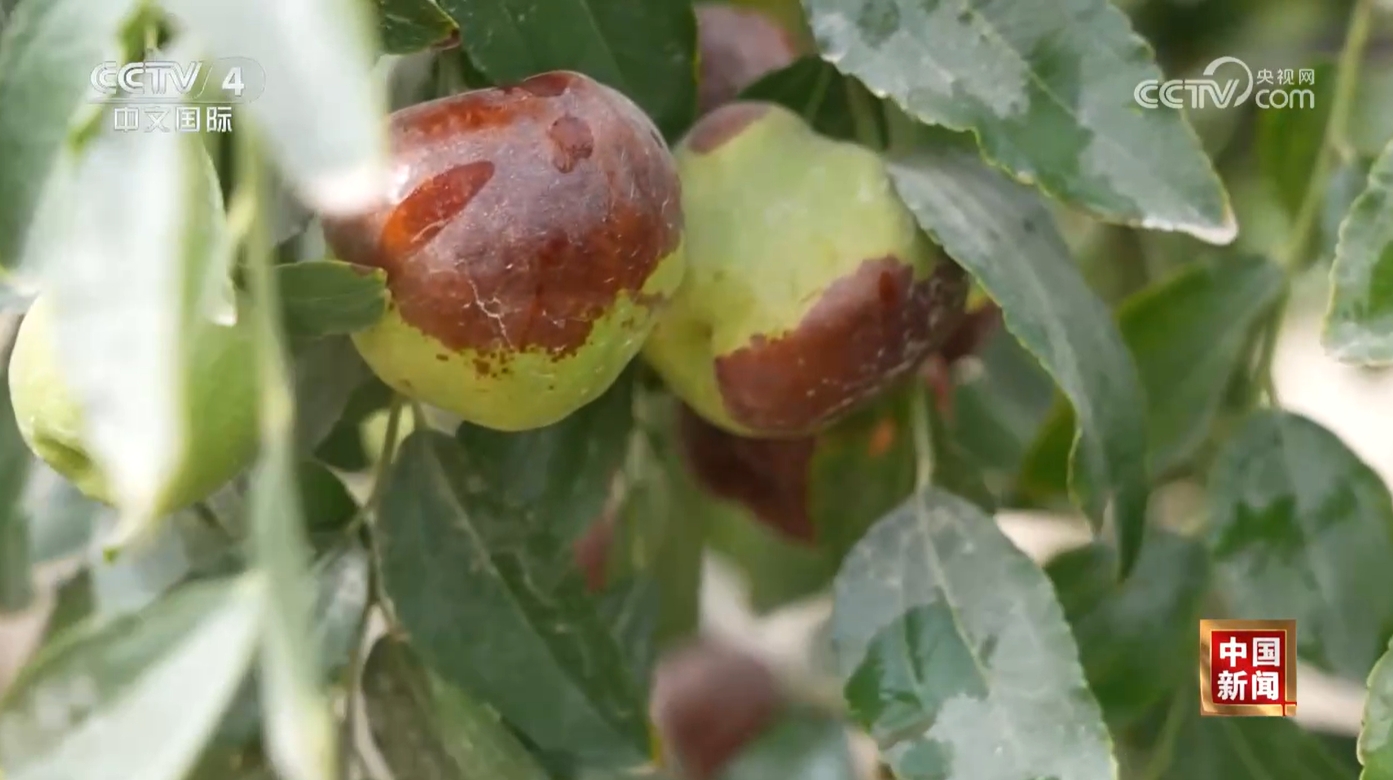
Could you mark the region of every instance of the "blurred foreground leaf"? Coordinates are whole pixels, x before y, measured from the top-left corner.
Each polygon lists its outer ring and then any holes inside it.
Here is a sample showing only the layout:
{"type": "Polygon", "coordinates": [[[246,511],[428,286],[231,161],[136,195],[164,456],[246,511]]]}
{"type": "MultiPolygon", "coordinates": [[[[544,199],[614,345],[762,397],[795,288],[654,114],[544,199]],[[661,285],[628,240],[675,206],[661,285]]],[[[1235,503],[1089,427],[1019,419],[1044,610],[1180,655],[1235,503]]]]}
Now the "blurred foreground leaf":
{"type": "Polygon", "coordinates": [[[852,716],[873,735],[897,776],[927,780],[987,777],[1048,777],[1060,780],[1110,780],[1118,774],[1109,736],[1078,662],[1078,651],[1052,587],[1042,571],[1005,537],[991,517],[963,499],[931,489],[913,498],[876,525],[849,555],[836,581],[830,637],[852,716]]]}
{"type": "Polygon", "coordinates": [[[235,3],[206,2],[202,0],[160,0],[160,4],[186,26],[212,57],[238,58],[246,63],[244,100],[237,119],[254,119],[286,178],[314,210],[332,214],[352,214],[374,203],[386,181],[386,99],[370,75],[373,59],[370,8],[357,0],[300,0],[290,5],[279,0],[245,0],[235,3]]]}
{"type": "MultiPolygon", "coordinates": [[[[90,86],[93,70],[100,62],[116,60],[120,53],[119,28],[140,4],[135,0],[113,0],[99,3],[88,0],[27,0],[14,9],[0,36],[0,104],[6,107],[0,114],[0,164],[0,270],[15,270],[24,258],[40,203],[55,178],[66,175],[61,161],[71,129],[96,117],[99,109],[84,100],[93,97],[90,86]]],[[[39,269],[29,267],[25,276],[39,269]]]]}
{"type": "Polygon", "coordinates": [[[100,777],[180,780],[194,763],[252,659],[267,597],[266,583],[257,576],[188,585],[147,610],[112,621],[96,622],[66,635],[31,662],[0,703],[0,766],[7,780],[100,777]]]}

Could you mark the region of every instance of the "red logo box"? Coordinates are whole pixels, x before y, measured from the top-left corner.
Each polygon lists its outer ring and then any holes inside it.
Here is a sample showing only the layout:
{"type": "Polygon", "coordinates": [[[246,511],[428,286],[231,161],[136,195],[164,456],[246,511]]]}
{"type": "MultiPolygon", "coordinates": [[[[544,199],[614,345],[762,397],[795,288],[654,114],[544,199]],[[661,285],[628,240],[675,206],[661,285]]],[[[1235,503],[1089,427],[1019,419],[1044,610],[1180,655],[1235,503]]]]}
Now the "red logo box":
{"type": "Polygon", "coordinates": [[[1199,670],[1202,715],[1290,717],[1296,712],[1296,626],[1294,620],[1201,620],[1199,670]]]}

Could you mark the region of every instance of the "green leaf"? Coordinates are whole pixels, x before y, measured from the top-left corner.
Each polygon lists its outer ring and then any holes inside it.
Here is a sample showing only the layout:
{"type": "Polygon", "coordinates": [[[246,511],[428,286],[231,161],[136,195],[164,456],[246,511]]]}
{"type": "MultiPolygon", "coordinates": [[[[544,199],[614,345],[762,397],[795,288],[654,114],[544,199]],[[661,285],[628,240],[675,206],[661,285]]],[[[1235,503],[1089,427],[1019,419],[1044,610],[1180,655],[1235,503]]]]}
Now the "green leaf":
{"type": "Polygon", "coordinates": [[[310,569],[310,552],[296,478],[296,459],[288,434],[272,437],[263,445],[263,455],[254,468],[249,497],[251,537],[256,567],[264,573],[275,597],[268,606],[260,672],[262,715],[269,754],[286,780],[330,780],[336,776],[337,753],[336,726],[327,693],[323,688],[322,638],[316,635],[314,622],[315,586],[310,569]]]}
{"type": "Polygon", "coordinates": [[[1105,0],[1069,0],[1044,13],[1031,3],[976,3],[965,0],[803,0],[814,34],[825,57],[878,93],[887,95],[919,121],[974,132],[988,158],[1022,181],[1037,183],[1046,193],[1112,221],[1149,228],[1185,232],[1210,243],[1227,244],[1237,235],[1237,225],[1224,188],[1182,113],[1165,108],[1146,110],[1133,101],[1132,91],[1143,81],[1163,78],[1143,40],[1130,30],[1126,16],[1105,0]]]}
{"type": "Polygon", "coordinates": [[[796,711],[784,716],[763,734],[743,749],[720,774],[720,780],[766,780],[770,778],[789,778],[793,780],[856,780],[858,775],[850,747],[847,724],[838,719],[816,713],[796,711]]]}
{"type": "Polygon", "coordinates": [[[551,69],[580,71],[624,93],[638,104],[670,140],[685,129],[695,115],[696,97],[695,72],[696,24],[690,0],[648,0],[638,3],[627,0],[557,0],[540,9],[530,0],[440,0],[440,5],[459,25],[462,47],[479,69],[495,83],[513,82],[551,69]]]}
{"type": "Polygon", "coordinates": [[[96,64],[120,57],[120,27],[140,4],[134,0],[91,2],[87,0],[27,0],[13,10],[0,38],[0,105],[5,106],[0,119],[0,195],[0,271],[16,269],[26,255],[34,220],[46,191],[64,168],[60,161],[71,130],[92,118],[98,108],[87,102],[91,97],[90,77],[96,64]]]}
{"type": "Polygon", "coordinates": [[[832,64],[816,56],[806,56],[779,70],[769,73],[742,91],[739,99],[774,102],[798,113],[821,135],[840,140],[855,140],[857,135],[853,111],[857,101],[873,104],[879,101],[860,82],[837,71],[832,64]]]}
{"type": "Polygon", "coordinates": [[[1323,334],[1324,347],[1338,360],[1375,365],[1393,363],[1393,143],[1379,157],[1369,172],[1366,188],[1354,201],[1340,228],[1331,280],[1333,291],[1323,334]]]}
{"type": "Polygon", "coordinates": [[[363,545],[355,541],[347,541],[339,547],[328,552],[314,566],[317,593],[313,613],[313,628],[318,641],[320,664],[326,682],[332,680],[346,667],[361,638],[365,614],[370,595],[371,556],[363,545]]]}
{"type": "Polygon", "coordinates": [[[493,780],[546,780],[547,775],[493,710],[455,687],[441,681],[422,665],[408,644],[397,639],[385,637],[374,644],[363,669],[362,686],[369,727],[386,764],[396,777],[414,780],[466,780],[471,777],[493,780]]]}
{"type": "Polygon", "coordinates": [[[819,436],[809,469],[808,487],[811,517],[817,532],[818,546],[828,552],[829,576],[835,572],[837,564],[875,522],[898,506],[912,494],[915,485],[916,453],[912,432],[913,408],[922,389],[918,384],[911,383],[886,396],[882,401],[847,417],[819,436]],[[844,489],[851,484],[858,486],[855,490],[844,489]]]}
{"type": "Polygon", "coordinates": [[[71,483],[41,461],[35,459],[31,461],[22,501],[22,512],[28,519],[32,561],[37,565],[79,553],[88,546],[95,528],[99,525],[109,525],[113,517],[113,510],[86,497],[71,483]]]}
{"type": "Polygon", "coordinates": [[[1201,542],[1159,530],[1153,530],[1133,576],[1120,584],[1115,580],[1115,551],[1097,543],[1059,555],[1046,568],[1079,648],[1084,674],[1110,723],[1127,723],[1141,717],[1183,685],[1193,684],[1198,644],[1196,626],[1210,582],[1209,554],[1201,542]]]}
{"type": "Polygon", "coordinates": [[[69,633],[31,662],[0,703],[0,766],[7,780],[30,780],[103,776],[147,780],[180,780],[193,765],[251,661],[268,595],[263,579],[250,577],[188,585],[149,609],[111,622],[97,622],[69,633]]]}
{"type": "Polygon", "coordinates": [[[475,458],[469,457],[454,439],[432,431],[416,431],[404,443],[383,496],[376,528],[377,553],[384,591],[402,627],[429,666],[444,679],[480,697],[544,749],[574,753],[579,759],[617,765],[644,761],[648,745],[643,704],[624,665],[623,654],[587,595],[575,569],[556,566],[556,544],[536,534],[528,518],[487,486],[475,458]]]}
{"type": "Polygon", "coordinates": [[[601,515],[614,478],[623,463],[633,425],[633,395],[632,372],[625,373],[601,397],[551,426],[511,434],[464,422],[455,434],[470,464],[471,478],[482,480],[483,488],[511,518],[512,522],[568,542],[581,536],[601,515]]]}
{"type": "Polygon", "coordinates": [[[661,603],[661,587],[651,572],[644,572],[616,582],[601,595],[598,606],[601,617],[618,643],[626,667],[639,688],[646,691],[651,671],[657,659],[657,632],[661,603]]]}
{"type": "Polygon", "coordinates": [[[1121,569],[1125,575],[1139,554],[1147,504],[1146,428],[1144,400],[1137,371],[1105,305],[1088,289],[1045,207],[1033,192],[1004,178],[956,141],[926,136],[916,146],[893,150],[888,165],[899,193],[922,225],[954,259],[968,269],[1002,310],[1005,327],[1036,357],[1072,402],[1079,427],[1070,457],[1070,494],[1098,529],[1110,509],[1118,537],[1121,569]]]}
{"type": "MultiPolygon", "coordinates": [[[[1282,269],[1257,255],[1240,255],[1187,266],[1179,273],[1128,298],[1118,310],[1117,318],[1122,335],[1138,367],[1147,400],[1149,463],[1153,480],[1161,480],[1188,463],[1206,442],[1234,373],[1244,365],[1254,330],[1287,289],[1282,269]]],[[[1060,407],[1041,435],[1025,469],[1037,476],[1034,484],[1037,491],[1053,480],[1041,476],[1067,455],[1067,432],[1074,424],[1068,409],[1060,407]]]]}
{"type": "Polygon", "coordinates": [[[29,526],[21,501],[29,470],[34,459],[22,437],[10,401],[8,366],[11,342],[8,324],[0,318],[0,613],[25,609],[33,599],[29,526]]]}
{"type": "Polygon", "coordinates": [[[1224,598],[1235,618],[1298,620],[1298,653],[1304,660],[1349,679],[1363,680],[1383,652],[1393,631],[1393,515],[1393,502],[1382,480],[1334,435],[1309,419],[1288,412],[1264,411],[1253,414],[1226,445],[1211,472],[1209,542],[1224,598]]]}
{"type": "Polygon", "coordinates": [[[278,265],[276,270],[283,309],[283,324],[291,338],[317,338],[333,335],[346,335],[368,328],[378,321],[385,311],[388,297],[386,286],[386,272],[381,269],[363,267],[335,260],[321,260],[278,265]]]}
{"type": "Polygon", "coordinates": [[[83,623],[93,615],[96,607],[93,590],[93,580],[90,570],[83,569],[57,586],[53,608],[44,624],[44,632],[39,647],[43,648],[62,638],[68,630],[83,623]]]}
{"type": "Polygon", "coordinates": [[[374,58],[371,9],[356,0],[302,0],[291,5],[275,0],[247,0],[233,4],[194,0],[161,0],[161,5],[203,43],[211,57],[235,57],[251,63],[242,74],[246,87],[241,107],[258,126],[287,181],[314,210],[328,214],[354,214],[375,203],[385,182],[387,151],[385,97],[370,74],[374,58]]]}
{"type": "Polygon", "coordinates": [[[1361,729],[1358,744],[1358,754],[1364,769],[1360,780],[1393,780],[1393,660],[1393,650],[1386,650],[1369,675],[1361,729]]]}
{"type": "Polygon", "coordinates": [[[346,526],[356,517],[359,507],[343,482],[328,468],[316,461],[304,460],[297,465],[297,481],[302,501],[303,515],[313,542],[317,536],[338,540],[344,539],[346,526]]]}
{"type": "Polygon", "coordinates": [[[1171,706],[1162,711],[1164,719],[1156,729],[1162,736],[1146,740],[1153,743],[1142,753],[1146,768],[1139,776],[1161,780],[1194,780],[1214,778],[1261,778],[1265,780],[1353,780],[1354,774],[1336,759],[1313,734],[1305,731],[1291,719],[1270,717],[1204,717],[1199,713],[1198,686],[1190,685],[1180,689],[1171,706]]]}
{"type": "Polygon", "coordinates": [[[1003,535],[991,517],[960,498],[931,489],[915,497],[876,525],[848,556],[835,584],[830,638],[852,716],[872,734],[897,777],[948,780],[987,777],[1019,779],[1109,780],[1118,774],[1109,737],[1077,659],[1078,651],[1049,582],[1042,571],[1003,535]]]}
{"type": "Polygon", "coordinates": [[[1257,129],[1257,155],[1263,176],[1275,190],[1278,199],[1290,218],[1296,218],[1316,170],[1317,161],[1323,145],[1326,125],[1334,99],[1336,69],[1332,63],[1321,63],[1315,70],[1315,81],[1309,88],[1315,93],[1314,106],[1310,108],[1260,111],[1256,113],[1257,129]]]}
{"type": "Polygon", "coordinates": [[[383,52],[390,54],[406,54],[423,50],[447,40],[458,32],[456,25],[433,0],[375,0],[379,36],[383,52]]]}
{"type": "Polygon", "coordinates": [[[295,350],[293,366],[296,402],[296,442],[302,450],[311,451],[323,444],[346,413],[352,397],[365,382],[375,378],[347,336],[337,336],[300,343],[295,350]]]}

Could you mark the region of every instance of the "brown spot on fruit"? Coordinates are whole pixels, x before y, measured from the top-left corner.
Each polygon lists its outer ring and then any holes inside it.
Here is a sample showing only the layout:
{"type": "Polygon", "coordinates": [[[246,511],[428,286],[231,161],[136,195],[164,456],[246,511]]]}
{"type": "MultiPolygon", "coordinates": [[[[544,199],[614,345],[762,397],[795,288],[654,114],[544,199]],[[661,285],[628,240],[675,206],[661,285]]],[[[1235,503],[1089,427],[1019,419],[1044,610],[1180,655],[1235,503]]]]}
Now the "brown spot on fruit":
{"type": "Polygon", "coordinates": [[[650,697],[650,715],[662,739],[665,753],[675,759],[685,775],[693,780],[708,780],[717,776],[744,747],[764,733],[783,709],[784,697],[777,678],[761,660],[741,650],[707,638],[668,654],[656,666],[650,697]]]}
{"type": "Polygon", "coordinates": [[[809,508],[809,471],[815,449],[815,439],[811,437],[788,439],[756,439],[737,436],[711,424],[683,404],[679,420],[679,433],[685,459],[691,472],[703,489],[721,498],[743,505],[760,521],[795,541],[811,544],[817,539],[809,508]]]}
{"type": "Polygon", "coordinates": [[[684,141],[688,149],[700,154],[707,154],[733,138],[751,124],[766,114],[771,108],[770,104],[749,101],[728,104],[699,120],[690,130],[684,141]]]}
{"type": "Polygon", "coordinates": [[[620,294],[636,296],[660,262],[679,247],[683,226],[676,164],[644,115],[621,95],[578,73],[558,72],[533,76],[516,87],[477,90],[402,109],[390,117],[392,191],[384,208],[351,220],[325,220],[326,239],[341,260],[385,269],[393,304],[405,321],[455,351],[473,350],[490,357],[536,348],[561,357],[584,345],[596,320],[609,312],[620,294]],[[573,167],[563,175],[557,162],[573,167]]]}
{"type": "Polygon", "coordinates": [[[531,76],[520,83],[521,88],[538,97],[556,97],[565,93],[575,81],[573,74],[563,71],[554,71],[531,76]]]}
{"type": "Polygon", "coordinates": [[[744,89],[768,73],[790,65],[799,55],[799,47],[792,35],[767,15],[755,10],[718,3],[703,3],[696,6],[700,60],[698,103],[699,113],[704,114],[734,99],[744,89]]]}
{"type": "Polygon", "coordinates": [[[553,157],[553,165],[561,172],[570,172],[579,161],[589,158],[594,150],[594,141],[587,123],[573,116],[567,115],[556,120],[547,133],[556,147],[553,157]]]}
{"type": "Polygon", "coordinates": [[[802,435],[821,429],[917,366],[934,350],[959,319],[967,291],[967,277],[957,265],[943,258],[926,280],[914,281],[911,268],[892,257],[864,261],[856,271],[830,285],[795,329],[772,338],[756,337],[750,344],[716,359],[715,374],[726,410],[738,424],[771,437],[802,435]]]}
{"type": "Polygon", "coordinates": [[[492,178],[495,170],[491,162],[479,161],[461,165],[443,172],[420,184],[389,214],[382,231],[381,248],[384,253],[400,256],[413,253],[428,243],[464,209],[492,178]]]}
{"type": "Polygon", "coordinates": [[[444,354],[437,354],[435,357],[437,361],[442,362],[447,362],[449,358],[444,354]]]}

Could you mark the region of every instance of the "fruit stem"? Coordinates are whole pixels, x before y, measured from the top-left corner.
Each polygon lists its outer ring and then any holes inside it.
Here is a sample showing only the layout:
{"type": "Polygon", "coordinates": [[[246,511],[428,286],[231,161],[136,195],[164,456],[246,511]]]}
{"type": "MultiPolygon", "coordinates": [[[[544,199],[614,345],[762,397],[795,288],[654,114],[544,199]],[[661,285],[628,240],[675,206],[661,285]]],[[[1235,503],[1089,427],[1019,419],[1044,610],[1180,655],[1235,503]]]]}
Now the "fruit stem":
{"type": "Polygon", "coordinates": [[[911,415],[911,422],[915,451],[915,493],[919,494],[929,488],[932,482],[934,463],[930,413],[928,406],[928,390],[920,384],[912,394],[911,415]]]}
{"type": "Polygon", "coordinates": [[[1338,66],[1333,102],[1323,133],[1315,165],[1297,214],[1282,265],[1290,276],[1305,269],[1313,256],[1308,250],[1335,165],[1347,152],[1349,144],[1347,134],[1359,82],[1360,73],[1369,37],[1374,0],[1357,0],[1352,12],[1338,66]]]}
{"type": "MultiPolygon", "coordinates": [[[[390,469],[396,453],[396,445],[402,414],[406,404],[405,398],[400,394],[394,393],[389,406],[385,438],[374,471],[372,487],[368,497],[355,515],[345,527],[345,532],[350,535],[356,534],[361,526],[377,509],[382,497],[390,469]]],[[[417,416],[415,421],[419,424],[421,417],[417,416]]]]}

